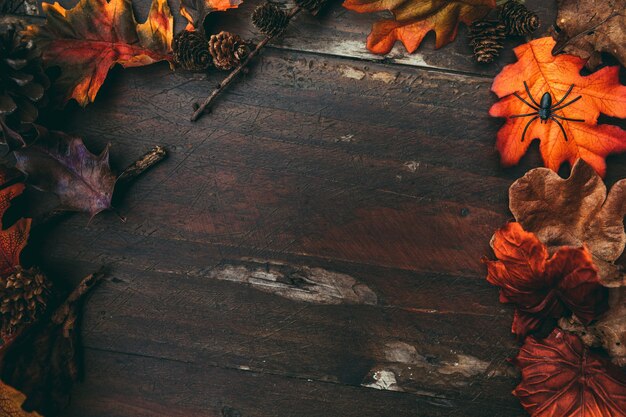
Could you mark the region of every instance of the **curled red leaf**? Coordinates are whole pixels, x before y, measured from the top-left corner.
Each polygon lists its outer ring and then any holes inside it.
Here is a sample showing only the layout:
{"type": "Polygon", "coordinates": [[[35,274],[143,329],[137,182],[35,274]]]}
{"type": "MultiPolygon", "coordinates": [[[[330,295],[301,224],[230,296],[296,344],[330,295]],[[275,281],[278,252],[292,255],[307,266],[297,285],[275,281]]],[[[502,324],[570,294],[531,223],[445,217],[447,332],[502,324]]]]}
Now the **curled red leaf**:
{"type": "Polygon", "coordinates": [[[558,318],[572,312],[584,323],[589,323],[607,309],[607,289],[600,284],[597,269],[593,264],[591,255],[586,248],[562,247],[550,256],[547,248],[534,234],[524,231],[519,223],[509,223],[494,234],[491,244],[498,261],[485,260],[488,270],[487,281],[500,288],[500,302],[513,304],[516,308],[512,331],[521,338],[538,329],[547,318],[558,318]]]}

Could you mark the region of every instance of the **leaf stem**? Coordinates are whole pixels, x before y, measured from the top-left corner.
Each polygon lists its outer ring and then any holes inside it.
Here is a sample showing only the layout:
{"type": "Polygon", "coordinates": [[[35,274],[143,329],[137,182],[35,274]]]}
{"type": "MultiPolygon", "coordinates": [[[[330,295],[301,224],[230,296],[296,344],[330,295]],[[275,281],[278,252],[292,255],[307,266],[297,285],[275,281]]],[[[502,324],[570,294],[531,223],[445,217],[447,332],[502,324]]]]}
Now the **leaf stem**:
{"type": "MultiPolygon", "coordinates": [[[[245,68],[267,43],[271,41],[276,36],[267,36],[256,45],[256,46],[238,66],[222,81],[204,101],[202,104],[194,103],[195,110],[189,120],[193,122],[202,116],[207,110],[206,110],[211,104],[234,80],[245,68]]],[[[289,21],[302,10],[299,6],[296,6],[291,9],[287,16],[289,21]]]]}

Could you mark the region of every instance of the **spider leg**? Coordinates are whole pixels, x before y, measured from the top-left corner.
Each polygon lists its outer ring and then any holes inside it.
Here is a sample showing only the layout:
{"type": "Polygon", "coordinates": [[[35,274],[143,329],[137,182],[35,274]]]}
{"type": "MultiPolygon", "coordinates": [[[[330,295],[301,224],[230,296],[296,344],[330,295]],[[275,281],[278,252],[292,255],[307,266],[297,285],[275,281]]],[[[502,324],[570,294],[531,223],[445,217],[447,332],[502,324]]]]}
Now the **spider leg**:
{"type": "Polygon", "coordinates": [[[574,86],[574,84],[571,84],[569,88],[565,94],[558,102],[553,105],[553,107],[557,107],[558,106],[568,97],[572,90],[574,86]]]}
{"type": "Polygon", "coordinates": [[[564,120],[576,122],[583,122],[586,120],[582,119],[578,119],[565,117],[553,114],[551,116],[559,119],[564,120]]]}
{"type": "Polygon", "coordinates": [[[528,96],[532,101],[532,102],[536,107],[540,107],[540,104],[536,102],[536,101],[533,97],[525,80],[523,83],[528,96]]]}
{"type": "Polygon", "coordinates": [[[508,117],[510,118],[516,118],[532,116],[537,115],[537,113],[535,112],[533,113],[522,114],[512,115],[508,117]]]}
{"type": "Polygon", "coordinates": [[[514,92],[513,95],[527,105],[535,110],[539,110],[539,108],[530,103],[523,98],[516,92],[514,92]]]}
{"type": "Polygon", "coordinates": [[[568,102],[557,107],[558,106],[555,106],[550,109],[551,111],[552,112],[563,109],[564,108],[572,104],[582,98],[582,96],[579,96],[574,99],[568,102]]]}
{"type": "Polygon", "coordinates": [[[564,136],[565,141],[567,142],[568,140],[565,130],[561,122],[557,119],[551,116],[550,115],[551,120],[552,120],[557,123],[557,124],[560,128],[564,136]]]}
{"type": "Polygon", "coordinates": [[[524,142],[525,136],[526,133],[528,129],[532,122],[539,118],[539,116],[536,116],[529,120],[529,121],[526,125],[523,131],[521,142],[524,142]]]}

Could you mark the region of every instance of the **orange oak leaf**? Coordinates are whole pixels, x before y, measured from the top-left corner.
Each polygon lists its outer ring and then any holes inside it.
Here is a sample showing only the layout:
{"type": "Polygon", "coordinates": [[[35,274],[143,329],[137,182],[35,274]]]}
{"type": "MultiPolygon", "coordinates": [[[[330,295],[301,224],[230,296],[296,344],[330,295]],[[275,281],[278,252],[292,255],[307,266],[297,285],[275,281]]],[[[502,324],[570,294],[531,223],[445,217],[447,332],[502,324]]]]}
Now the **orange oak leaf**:
{"type": "Polygon", "coordinates": [[[185,30],[194,30],[202,27],[204,20],[208,14],[217,11],[225,11],[229,9],[236,8],[244,1],[242,0],[181,0],[180,5],[180,14],[188,20],[188,24],[185,30]]]}
{"type": "MultiPolygon", "coordinates": [[[[5,277],[15,272],[15,267],[20,265],[20,255],[27,242],[30,230],[31,219],[22,218],[6,229],[3,223],[0,232],[0,277],[5,277]]],[[[2,219],[12,200],[23,192],[24,188],[24,184],[20,182],[16,183],[14,181],[16,175],[13,170],[4,167],[0,167],[0,183],[6,185],[4,188],[0,185],[0,219],[2,219]]]]}
{"type": "Polygon", "coordinates": [[[497,261],[485,261],[488,271],[487,282],[500,287],[500,302],[514,304],[516,308],[512,331],[521,338],[538,329],[545,320],[551,318],[559,318],[572,311],[583,323],[588,324],[607,309],[607,289],[599,284],[598,273],[586,248],[562,247],[550,256],[547,247],[532,233],[524,231],[519,223],[512,222],[506,225],[495,233],[491,242],[497,261]]]}
{"type": "Polygon", "coordinates": [[[171,60],[171,44],[173,36],[173,20],[167,0],[153,0],[147,21],[139,25],[135,19],[130,0],[80,0],[76,6],[70,9],[65,9],[58,3],[42,5],[47,18],[44,26],[32,26],[27,27],[26,34],[32,37],[43,52],[43,59],[46,66],[57,66],[61,68],[61,74],[56,83],[63,90],[65,102],[73,97],[81,106],[86,106],[89,102],[93,102],[111,67],[117,64],[127,67],[141,66],[164,60],[171,60]]]}
{"type": "Polygon", "coordinates": [[[27,412],[22,409],[22,405],[26,399],[25,395],[0,381],[0,416],[5,417],[41,417],[41,415],[35,412],[27,412]]]}
{"type": "Polygon", "coordinates": [[[585,160],[603,177],[606,170],[605,156],[626,150],[626,132],[618,127],[606,124],[598,125],[599,114],[621,118],[626,118],[626,87],[619,83],[619,67],[606,67],[588,76],[578,74],[585,64],[583,59],[569,55],[552,56],[551,52],[555,42],[551,37],[534,40],[515,49],[518,62],[505,67],[493,82],[492,90],[501,100],[492,106],[489,112],[491,116],[508,118],[505,124],[498,132],[496,146],[501,156],[502,166],[511,166],[517,164],[535,138],[540,140],[540,151],[545,165],[556,172],[565,161],[573,165],[578,158],[585,160]],[[537,118],[537,105],[546,93],[550,95],[554,109],[552,113],[558,118],[544,120],[537,118]],[[525,117],[511,117],[522,114],[530,114],[525,117]],[[578,119],[583,121],[570,121],[562,118],[578,119]]]}
{"type": "Polygon", "coordinates": [[[372,52],[378,54],[385,54],[391,51],[396,41],[400,40],[404,45],[409,53],[414,52],[419,46],[426,34],[432,30],[436,32],[436,49],[444,46],[455,39],[460,21],[468,25],[475,20],[486,16],[492,8],[496,7],[496,0],[353,0],[344,0],[343,7],[361,13],[368,13],[389,10],[394,14],[395,20],[383,20],[375,23],[370,34],[367,39],[367,48],[372,52]]]}
{"type": "Polygon", "coordinates": [[[531,336],[527,338],[517,357],[512,362],[521,369],[522,381],[513,392],[532,417],[599,417],[603,416],[620,417],[626,416],[626,373],[602,357],[589,351],[577,336],[556,328],[546,339],[538,340],[531,336]]]}

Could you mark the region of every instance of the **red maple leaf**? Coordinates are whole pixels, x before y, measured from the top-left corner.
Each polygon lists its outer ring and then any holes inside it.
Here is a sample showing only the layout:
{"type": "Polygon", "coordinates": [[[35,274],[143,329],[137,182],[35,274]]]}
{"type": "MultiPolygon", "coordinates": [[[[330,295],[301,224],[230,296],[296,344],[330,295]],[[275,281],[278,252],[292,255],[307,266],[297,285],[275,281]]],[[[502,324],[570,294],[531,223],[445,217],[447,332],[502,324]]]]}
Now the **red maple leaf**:
{"type": "Polygon", "coordinates": [[[500,288],[500,302],[514,304],[516,309],[512,332],[521,337],[536,329],[548,318],[558,318],[572,311],[583,323],[589,323],[607,309],[607,289],[599,283],[598,272],[592,261],[592,256],[586,248],[561,247],[550,257],[547,248],[533,233],[525,232],[520,224],[512,222],[506,225],[494,234],[491,244],[498,261],[485,260],[488,270],[487,281],[500,288]]]}
{"type": "Polygon", "coordinates": [[[626,374],[606,359],[588,350],[578,336],[566,332],[556,328],[547,338],[540,340],[533,337],[528,337],[513,363],[521,369],[522,381],[513,392],[532,417],[626,417],[626,374]]]}

